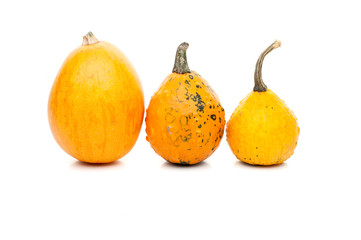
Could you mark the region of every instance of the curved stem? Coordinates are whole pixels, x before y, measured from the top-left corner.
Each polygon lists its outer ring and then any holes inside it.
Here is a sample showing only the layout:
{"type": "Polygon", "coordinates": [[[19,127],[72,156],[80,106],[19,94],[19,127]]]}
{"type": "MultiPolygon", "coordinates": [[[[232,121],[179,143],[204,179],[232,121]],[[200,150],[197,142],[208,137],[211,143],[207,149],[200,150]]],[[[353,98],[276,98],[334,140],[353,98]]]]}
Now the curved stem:
{"type": "Polygon", "coordinates": [[[175,61],[173,69],[173,72],[180,74],[188,73],[192,72],[190,70],[187,62],[186,51],[188,49],[189,45],[188,43],[184,42],[183,43],[179,45],[177,49],[175,61]]]}
{"type": "Polygon", "coordinates": [[[254,77],[255,85],[253,91],[262,92],[267,91],[267,87],[264,83],[262,77],[262,66],[265,56],[274,49],[275,49],[281,46],[281,42],[278,40],[277,40],[272,44],[263,52],[262,53],[258,59],[255,70],[254,77]]]}
{"type": "Polygon", "coordinates": [[[89,45],[99,42],[97,38],[94,36],[92,32],[88,32],[84,37],[83,35],[83,41],[82,45],[84,46],[85,45],[89,45]]]}

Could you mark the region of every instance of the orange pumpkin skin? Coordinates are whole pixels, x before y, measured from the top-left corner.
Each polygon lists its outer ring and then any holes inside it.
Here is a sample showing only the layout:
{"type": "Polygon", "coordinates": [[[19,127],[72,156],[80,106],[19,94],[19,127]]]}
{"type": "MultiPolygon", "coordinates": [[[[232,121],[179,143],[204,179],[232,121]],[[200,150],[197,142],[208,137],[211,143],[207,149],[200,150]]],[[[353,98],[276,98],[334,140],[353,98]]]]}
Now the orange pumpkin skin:
{"type": "Polygon", "coordinates": [[[74,50],[67,58],[59,71],[52,88],[49,99],[48,108],[49,123],[54,137],[63,150],[78,160],[91,163],[106,163],[114,161],[126,155],[133,147],[138,137],[142,124],[144,113],[144,98],[141,83],[134,68],[124,54],[114,46],[106,42],[98,42],[93,44],[81,46],[74,50]]]}
{"type": "Polygon", "coordinates": [[[173,163],[187,165],[199,163],[211,155],[218,147],[223,136],[225,121],[225,114],[218,98],[205,79],[194,71],[190,73],[181,74],[175,73],[170,74],[164,81],[157,92],[152,97],[147,111],[146,120],[146,127],[147,139],[155,151],[166,160],[173,163]]]}

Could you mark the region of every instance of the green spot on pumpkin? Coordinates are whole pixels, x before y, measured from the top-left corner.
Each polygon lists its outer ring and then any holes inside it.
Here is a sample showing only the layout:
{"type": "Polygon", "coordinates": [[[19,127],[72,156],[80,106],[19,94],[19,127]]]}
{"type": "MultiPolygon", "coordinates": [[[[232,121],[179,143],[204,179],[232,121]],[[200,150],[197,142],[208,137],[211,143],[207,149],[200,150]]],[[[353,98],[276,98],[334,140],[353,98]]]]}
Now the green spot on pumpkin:
{"type": "Polygon", "coordinates": [[[190,165],[190,161],[184,161],[180,160],[179,164],[182,165],[190,165]]]}

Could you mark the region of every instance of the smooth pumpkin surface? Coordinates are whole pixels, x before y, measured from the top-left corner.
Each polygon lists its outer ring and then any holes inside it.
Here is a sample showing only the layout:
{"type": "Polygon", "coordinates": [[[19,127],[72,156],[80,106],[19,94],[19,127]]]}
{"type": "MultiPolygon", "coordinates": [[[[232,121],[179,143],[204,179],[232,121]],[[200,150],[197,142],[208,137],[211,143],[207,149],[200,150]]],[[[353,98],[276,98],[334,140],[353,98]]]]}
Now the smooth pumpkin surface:
{"type": "Polygon", "coordinates": [[[179,73],[176,71],[166,77],[158,90],[153,96],[147,109],[146,122],[146,127],[147,139],[155,151],[167,161],[178,164],[187,165],[199,163],[211,155],[217,148],[223,136],[225,121],[225,113],[216,94],[209,85],[207,81],[194,71],[179,73]]]}
{"type": "Polygon", "coordinates": [[[54,137],[63,150],[78,160],[91,163],[106,163],[114,161],[126,155],[133,147],[138,137],[142,124],[144,112],[144,98],[141,83],[134,68],[124,54],[117,48],[109,43],[101,41],[88,41],[85,45],[78,47],[65,60],[55,80],[49,97],[48,110],[49,123],[54,137]]]}
{"type": "Polygon", "coordinates": [[[256,66],[255,79],[255,86],[254,91],[241,101],[239,105],[236,109],[227,123],[227,140],[230,147],[235,156],[240,160],[247,163],[255,165],[269,165],[280,164],[292,156],[296,147],[300,130],[297,123],[297,119],[294,114],[281,99],[264,84],[261,75],[262,62],[265,56],[274,49],[280,46],[280,42],[277,41],[262,53],[256,66]]]}

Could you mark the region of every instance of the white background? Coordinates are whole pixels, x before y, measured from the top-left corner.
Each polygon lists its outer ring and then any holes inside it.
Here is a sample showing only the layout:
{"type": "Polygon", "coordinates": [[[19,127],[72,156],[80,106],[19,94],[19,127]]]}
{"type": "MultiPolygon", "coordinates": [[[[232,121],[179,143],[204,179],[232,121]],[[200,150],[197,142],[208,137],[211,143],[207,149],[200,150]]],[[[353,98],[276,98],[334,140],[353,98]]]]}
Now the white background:
{"type": "Polygon", "coordinates": [[[0,134],[0,239],[176,239],[360,239],[361,209],[360,185],[361,181],[360,142],[360,97],[361,14],[357,1],[194,1],[46,1],[1,1],[0,6],[0,108],[1,115],[0,134]],[[82,42],[82,36],[91,30],[99,40],[105,40],[119,47],[133,63],[142,81],[146,108],[153,93],[172,69],[176,48],[183,41],[189,42],[188,57],[190,68],[200,73],[210,84],[219,96],[228,119],[240,100],[252,90],[254,66],[260,53],[276,39],[282,40],[283,46],[269,54],[264,62],[263,77],[266,84],[296,113],[301,130],[299,142],[294,155],[282,165],[273,167],[255,167],[240,163],[233,155],[224,137],[218,150],[203,163],[192,167],[178,167],[167,163],[152,150],[145,138],[144,124],[136,145],[128,155],[113,164],[97,166],[80,163],[62,151],[53,138],[48,125],[47,114],[48,95],[56,74],[67,55],[82,42]]]}

